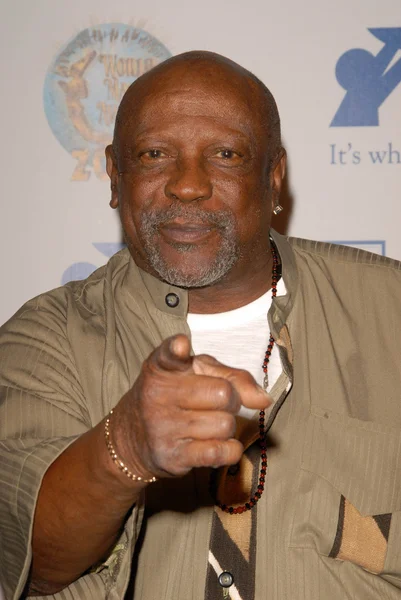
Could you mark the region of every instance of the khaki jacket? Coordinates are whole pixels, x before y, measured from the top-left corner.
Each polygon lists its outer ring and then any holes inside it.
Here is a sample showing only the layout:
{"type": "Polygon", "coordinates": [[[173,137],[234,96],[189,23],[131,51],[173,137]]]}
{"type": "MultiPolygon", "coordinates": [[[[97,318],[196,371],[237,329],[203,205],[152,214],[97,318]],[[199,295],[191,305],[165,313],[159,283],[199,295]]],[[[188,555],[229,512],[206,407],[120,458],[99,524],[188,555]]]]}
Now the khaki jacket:
{"type": "MultiPolygon", "coordinates": [[[[269,448],[266,487],[257,509],[256,600],[369,600],[401,598],[401,365],[400,354],[401,320],[401,263],[355,249],[304,240],[287,238],[271,232],[281,257],[287,294],[276,298],[267,318],[280,349],[283,371],[272,391],[275,402],[268,421],[269,448]]],[[[32,520],[41,479],[49,466],[66,447],[105,416],[137,378],[144,358],[167,337],[179,333],[191,335],[186,322],[187,292],[161,282],[138,269],[125,249],[83,282],[72,283],[31,300],[0,330],[0,440],[0,577],[8,600],[20,598],[30,567],[32,520]],[[166,294],[176,293],[180,301],[175,309],[166,305],[166,294]]],[[[97,572],[88,574],[52,598],[59,600],[94,599],[122,599],[128,586],[127,598],[138,600],[204,600],[212,512],[205,471],[199,469],[180,481],[164,480],[148,488],[143,504],[133,510],[115,551],[97,572]]]]}

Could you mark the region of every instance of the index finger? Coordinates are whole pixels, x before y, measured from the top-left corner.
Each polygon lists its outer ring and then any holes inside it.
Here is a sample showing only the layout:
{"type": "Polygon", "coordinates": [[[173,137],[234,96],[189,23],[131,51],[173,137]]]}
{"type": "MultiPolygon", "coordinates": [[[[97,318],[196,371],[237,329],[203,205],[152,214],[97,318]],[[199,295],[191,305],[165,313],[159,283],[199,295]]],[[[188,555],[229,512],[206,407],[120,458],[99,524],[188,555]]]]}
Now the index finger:
{"type": "Polygon", "coordinates": [[[180,371],[182,372],[190,370],[192,371],[192,365],[191,346],[188,337],[182,334],[181,334],[165,339],[160,346],[150,355],[149,360],[152,363],[158,368],[165,371],[180,371]]]}

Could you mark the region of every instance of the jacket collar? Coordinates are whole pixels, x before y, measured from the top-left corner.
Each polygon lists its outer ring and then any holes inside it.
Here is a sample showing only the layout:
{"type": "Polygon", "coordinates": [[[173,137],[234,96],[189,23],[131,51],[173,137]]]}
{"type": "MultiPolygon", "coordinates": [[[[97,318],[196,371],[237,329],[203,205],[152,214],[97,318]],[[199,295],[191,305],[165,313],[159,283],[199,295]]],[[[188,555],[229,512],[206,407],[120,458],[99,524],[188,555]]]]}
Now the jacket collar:
{"type": "Polygon", "coordinates": [[[275,298],[274,299],[268,316],[269,320],[270,331],[275,339],[279,338],[281,330],[287,322],[288,318],[293,307],[298,287],[298,273],[293,250],[287,238],[272,229],[270,231],[270,237],[278,252],[281,264],[282,276],[286,289],[286,294],[275,298]]]}
{"type": "Polygon", "coordinates": [[[162,312],[171,316],[185,318],[188,311],[188,294],[186,290],[169,284],[160,280],[139,268],[130,256],[128,267],[123,285],[131,296],[140,297],[148,307],[154,306],[162,312]]]}

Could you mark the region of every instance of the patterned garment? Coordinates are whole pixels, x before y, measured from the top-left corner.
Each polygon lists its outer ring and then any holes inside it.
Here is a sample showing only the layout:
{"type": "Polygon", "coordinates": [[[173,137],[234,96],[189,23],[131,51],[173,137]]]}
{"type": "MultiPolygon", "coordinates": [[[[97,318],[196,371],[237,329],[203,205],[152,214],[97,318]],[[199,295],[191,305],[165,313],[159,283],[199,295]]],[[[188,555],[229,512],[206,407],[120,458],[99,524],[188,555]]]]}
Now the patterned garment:
{"type": "Polygon", "coordinates": [[[384,568],[392,516],[392,513],[369,516],[362,516],[356,508],[341,495],[338,525],[335,541],[329,556],[340,560],[349,561],[359,565],[371,572],[377,574],[381,573],[384,568]]]}
{"type": "MultiPolygon", "coordinates": [[[[212,526],[205,593],[205,600],[216,600],[222,598],[229,598],[233,600],[253,600],[255,589],[256,546],[257,516],[257,503],[252,509],[239,514],[228,514],[215,505],[212,526]],[[223,588],[219,581],[219,576],[225,572],[231,573],[233,580],[232,585],[223,588]]],[[[218,474],[214,492],[222,503],[235,507],[246,504],[257,488],[260,464],[260,449],[257,442],[248,448],[238,465],[222,469],[218,474]]]]}

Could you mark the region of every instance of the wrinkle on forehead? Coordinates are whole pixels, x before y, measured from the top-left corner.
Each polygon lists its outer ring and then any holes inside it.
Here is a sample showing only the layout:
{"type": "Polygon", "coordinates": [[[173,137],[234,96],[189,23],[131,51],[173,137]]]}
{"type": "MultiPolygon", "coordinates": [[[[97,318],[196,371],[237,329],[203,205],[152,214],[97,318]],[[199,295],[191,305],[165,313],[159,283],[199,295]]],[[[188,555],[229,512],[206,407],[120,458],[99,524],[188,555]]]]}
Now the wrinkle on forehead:
{"type": "Polygon", "coordinates": [[[125,131],[132,131],[130,123],[135,124],[135,136],[140,136],[143,131],[147,131],[159,127],[167,129],[170,122],[178,121],[188,118],[204,119],[223,124],[227,127],[253,137],[253,128],[254,114],[250,109],[246,102],[233,99],[230,94],[224,94],[212,92],[207,94],[204,90],[184,89],[177,88],[169,91],[150,94],[134,107],[132,112],[125,123],[125,131]]]}

